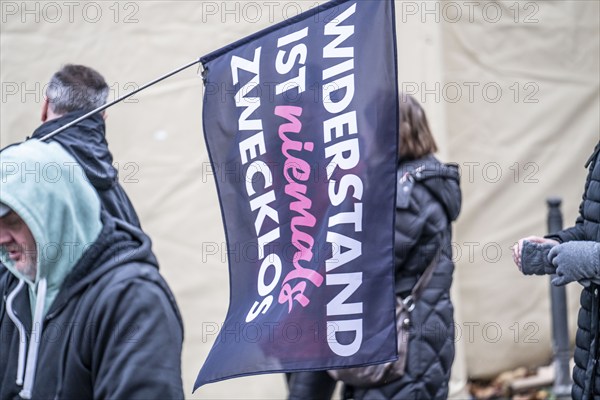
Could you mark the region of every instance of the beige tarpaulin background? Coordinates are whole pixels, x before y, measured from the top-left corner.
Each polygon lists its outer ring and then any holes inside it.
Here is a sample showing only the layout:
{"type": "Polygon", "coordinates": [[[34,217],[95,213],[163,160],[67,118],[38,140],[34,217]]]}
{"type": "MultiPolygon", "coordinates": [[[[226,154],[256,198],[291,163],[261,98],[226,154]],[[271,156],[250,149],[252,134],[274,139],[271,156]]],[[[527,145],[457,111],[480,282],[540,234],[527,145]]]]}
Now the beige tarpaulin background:
{"type": "MultiPolygon", "coordinates": [[[[399,77],[403,89],[423,101],[441,148],[440,158],[461,164],[464,210],[455,229],[454,247],[457,269],[453,298],[457,306],[457,358],[454,365],[453,392],[460,393],[468,377],[487,377],[521,365],[536,366],[551,362],[548,279],[523,277],[512,263],[509,247],[521,236],[545,233],[546,196],[562,196],[566,225],[574,222],[585,179],[584,163],[599,138],[600,14],[598,1],[407,1],[397,2],[399,77]]],[[[162,271],[175,294],[183,314],[186,331],[183,360],[185,391],[192,398],[285,398],[282,375],[257,376],[208,385],[191,395],[191,386],[225,316],[229,298],[226,250],[214,178],[203,138],[201,114],[203,89],[201,80],[192,68],[110,109],[107,136],[124,185],[139,212],[145,230],[152,236],[162,271]]],[[[2,0],[0,38],[1,122],[1,147],[26,138],[38,125],[44,87],[52,73],[67,61],[93,66],[104,74],[110,86],[112,99],[206,53],[316,5],[315,1],[124,1],[51,2],[2,0]]],[[[571,327],[574,332],[578,287],[569,287],[571,327]]]]}

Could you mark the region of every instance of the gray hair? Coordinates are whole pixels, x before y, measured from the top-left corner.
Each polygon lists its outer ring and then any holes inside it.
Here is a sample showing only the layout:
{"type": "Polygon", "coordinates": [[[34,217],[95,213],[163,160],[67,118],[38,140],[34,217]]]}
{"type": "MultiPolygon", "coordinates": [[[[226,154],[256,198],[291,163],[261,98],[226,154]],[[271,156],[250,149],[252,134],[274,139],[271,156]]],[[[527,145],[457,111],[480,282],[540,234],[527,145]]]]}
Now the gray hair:
{"type": "Polygon", "coordinates": [[[99,73],[91,68],[81,65],[76,65],[68,64],[55,73],[50,80],[46,91],[46,95],[49,101],[50,110],[54,113],[60,115],[75,111],[92,110],[104,105],[107,101],[109,92],[109,88],[104,79],[99,73]]]}

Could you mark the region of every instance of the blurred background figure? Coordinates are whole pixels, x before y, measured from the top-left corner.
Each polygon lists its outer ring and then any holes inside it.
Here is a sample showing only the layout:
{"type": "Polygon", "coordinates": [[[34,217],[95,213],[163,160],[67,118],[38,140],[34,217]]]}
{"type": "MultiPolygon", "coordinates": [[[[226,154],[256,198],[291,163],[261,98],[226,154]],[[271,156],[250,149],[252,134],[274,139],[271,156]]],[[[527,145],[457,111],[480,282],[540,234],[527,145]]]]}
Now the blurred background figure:
{"type": "Polygon", "coordinates": [[[346,388],[345,398],[366,399],[446,399],[454,354],[454,328],[453,307],[450,295],[454,266],[452,255],[452,222],[456,220],[461,208],[461,193],[457,165],[441,163],[434,155],[437,148],[423,108],[413,97],[403,93],[400,97],[400,113],[398,183],[396,206],[395,237],[395,294],[405,300],[411,293],[416,283],[430,265],[433,271],[411,313],[411,323],[405,373],[400,379],[380,387],[368,388],[346,388]]]}
{"type": "MultiPolygon", "coordinates": [[[[139,227],[140,223],[136,212],[129,198],[119,183],[118,172],[113,166],[113,157],[108,147],[105,132],[105,111],[87,118],[50,139],[57,142],[74,157],[100,196],[103,207],[112,215],[129,223],[139,227]]],[[[54,74],[48,83],[41,111],[42,125],[36,129],[32,135],[32,139],[39,139],[106,103],[109,95],[109,88],[103,76],[93,69],[82,65],[67,64],[54,74]]]]}

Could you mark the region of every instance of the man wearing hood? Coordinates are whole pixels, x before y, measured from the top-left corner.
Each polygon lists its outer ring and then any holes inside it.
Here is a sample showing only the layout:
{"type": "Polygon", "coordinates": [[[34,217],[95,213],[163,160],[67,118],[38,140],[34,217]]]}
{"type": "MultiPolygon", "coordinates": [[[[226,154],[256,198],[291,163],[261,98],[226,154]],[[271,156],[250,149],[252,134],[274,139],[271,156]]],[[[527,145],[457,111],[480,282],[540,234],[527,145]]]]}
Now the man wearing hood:
{"type": "Polygon", "coordinates": [[[72,169],[74,159],[58,144],[30,140],[22,144],[8,147],[0,152],[0,260],[9,272],[0,277],[0,355],[0,399],[28,398],[79,399],[87,398],[160,399],[183,398],[180,363],[183,328],[181,319],[174,297],[159,272],[149,239],[139,228],[115,218],[102,208],[96,191],[83,176],[72,169]]]}
{"type": "MultiPolygon", "coordinates": [[[[133,205],[118,181],[118,172],[113,166],[113,159],[105,137],[105,113],[99,113],[87,118],[50,139],[59,143],[78,163],[98,193],[103,207],[112,215],[129,223],[139,227],[140,223],[133,205]]],[[[109,92],[109,87],[102,76],[96,71],[86,66],[68,64],[55,73],[51,78],[46,91],[41,117],[43,124],[34,131],[32,139],[39,139],[106,103],[109,92]]]]}

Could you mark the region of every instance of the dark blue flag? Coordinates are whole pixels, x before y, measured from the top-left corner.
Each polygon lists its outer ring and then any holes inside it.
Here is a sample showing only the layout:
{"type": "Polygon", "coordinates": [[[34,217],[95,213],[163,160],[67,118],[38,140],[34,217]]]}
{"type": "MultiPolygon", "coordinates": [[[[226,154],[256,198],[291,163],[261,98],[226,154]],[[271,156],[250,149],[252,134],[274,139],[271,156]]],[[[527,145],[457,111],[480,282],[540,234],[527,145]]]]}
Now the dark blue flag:
{"type": "Polygon", "coordinates": [[[227,241],[230,278],[230,304],[225,321],[195,383],[195,389],[204,384],[238,376],[286,371],[317,370],[378,363],[396,359],[396,350],[393,251],[397,147],[398,103],[393,0],[351,1],[333,1],[249,37],[202,58],[206,88],[203,115],[205,137],[216,179],[227,241]]]}

